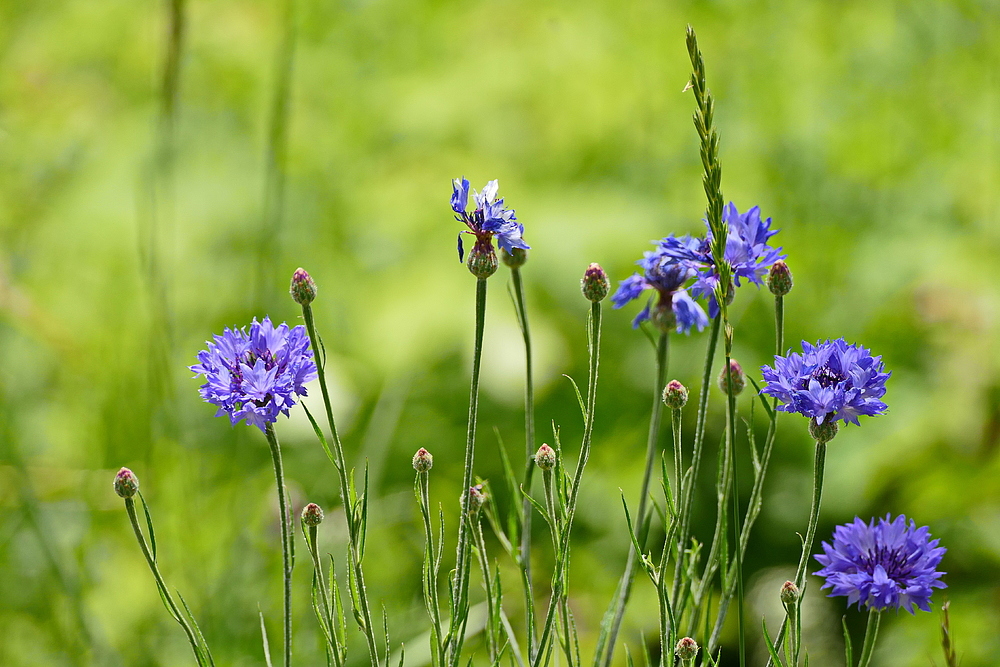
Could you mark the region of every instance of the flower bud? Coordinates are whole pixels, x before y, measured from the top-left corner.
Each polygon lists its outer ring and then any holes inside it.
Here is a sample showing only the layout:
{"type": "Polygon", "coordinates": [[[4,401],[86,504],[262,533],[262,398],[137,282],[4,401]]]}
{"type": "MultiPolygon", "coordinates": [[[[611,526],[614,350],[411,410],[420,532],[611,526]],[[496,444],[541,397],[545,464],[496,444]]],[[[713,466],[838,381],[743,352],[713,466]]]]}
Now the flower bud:
{"type": "Polygon", "coordinates": [[[676,410],[683,408],[688,399],[688,389],[676,379],[668,382],[663,391],[662,399],[665,405],[669,408],[676,410]]]}
{"type": "Polygon", "coordinates": [[[501,249],[501,257],[504,264],[510,268],[518,268],[524,265],[527,260],[527,251],[522,248],[514,248],[509,252],[505,249],[501,249]]]}
{"type": "Polygon", "coordinates": [[[660,331],[668,334],[675,330],[677,325],[677,319],[672,304],[672,300],[669,298],[660,297],[655,305],[650,308],[650,320],[655,327],[660,331]]]}
{"type": "Polygon", "coordinates": [[[780,592],[780,598],[782,603],[786,605],[794,604],[799,598],[800,592],[796,584],[790,581],[786,581],[782,586],[780,592]]]}
{"type": "MultiPolygon", "coordinates": [[[[732,378],[732,387],[733,395],[739,395],[743,390],[745,386],[745,377],[741,367],[736,360],[731,359],[729,368],[731,373],[727,374],[732,378]]],[[[724,368],[719,377],[719,385],[723,393],[729,394],[729,381],[727,377],[726,369],[724,368]]]]}
{"type": "Polygon", "coordinates": [[[837,434],[839,430],[838,425],[834,419],[832,414],[828,414],[822,424],[818,423],[815,418],[810,419],[809,424],[809,432],[811,437],[819,443],[826,443],[832,440],[837,434]]]}
{"type": "Polygon", "coordinates": [[[470,514],[476,514],[485,502],[487,497],[483,490],[483,484],[479,484],[470,487],[463,501],[463,509],[470,514]],[[467,498],[467,504],[465,500],[467,498]]]}
{"type": "Polygon", "coordinates": [[[324,520],[324,515],[320,506],[314,503],[308,503],[303,509],[301,516],[301,520],[306,526],[313,527],[318,526],[324,520]]]}
{"type": "Polygon", "coordinates": [[[782,260],[777,260],[770,268],[767,281],[768,286],[771,292],[776,296],[783,296],[788,294],[793,286],[793,282],[792,275],[786,263],[782,260]]]}
{"type": "Polygon", "coordinates": [[[535,455],[534,460],[536,464],[541,470],[546,471],[552,470],[556,463],[556,453],[549,445],[543,444],[538,450],[535,455]]]}
{"type": "Polygon", "coordinates": [[[413,468],[419,473],[426,473],[433,467],[433,456],[424,448],[420,448],[413,457],[412,462],[413,468]]]}
{"type": "Polygon", "coordinates": [[[693,660],[696,656],[699,650],[698,644],[691,637],[684,637],[678,641],[675,650],[675,654],[683,663],[687,663],[693,660]]]}
{"type": "Polygon", "coordinates": [[[608,294],[610,287],[609,279],[606,273],[600,265],[596,263],[591,263],[587,269],[581,281],[581,288],[584,296],[589,300],[596,303],[602,301],[608,294]]]}
{"type": "Polygon", "coordinates": [[[125,499],[133,497],[137,492],[139,487],[138,479],[130,469],[122,467],[115,477],[113,485],[116,494],[125,499]]]}
{"type": "Polygon", "coordinates": [[[469,254],[467,265],[471,273],[479,279],[484,279],[488,278],[495,273],[498,268],[498,260],[491,240],[488,238],[481,241],[477,240],[473,248],[469,254]]]}
{"type": "Polygon", "coordinates": [[[291,280],[290,293],[294,301],[299,304],[304,306],[309,304],[315,299],[317,292],[317,287],[314,281],[305,269],[300,267],[296,269],[291,280]]]}

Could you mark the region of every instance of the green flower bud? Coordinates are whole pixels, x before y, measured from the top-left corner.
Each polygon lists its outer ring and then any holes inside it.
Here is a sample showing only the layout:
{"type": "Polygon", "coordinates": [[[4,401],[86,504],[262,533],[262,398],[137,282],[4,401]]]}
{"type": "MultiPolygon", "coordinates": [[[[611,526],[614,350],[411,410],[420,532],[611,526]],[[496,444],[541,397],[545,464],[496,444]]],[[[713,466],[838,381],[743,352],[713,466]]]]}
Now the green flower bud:
{"type": "Polygon", "coordinates": [[[301,520],[306,526],[313,527],[318,526],[324,520],[324,515],[320,506],[314,503],[308,503],[303,509],[301,516],[301,520]]]}
{"type": "Polygon", "coordinates": [[[302,306],[310,304],[315,299],[317,292],[317,288],[315,282],[311,277],[306,270],[300,267],[296,269],[291,280],[290,293],[294,301],[302,306]]]}
{"type": "Polygon", "coordinates": [[[782,260],[777,260],[770,268],[767,281],[768,286],[771,292],[776,296],[783,296],[788,294],[793,286],[793,282],[792,275],[786,263],[782,260]]]}
{"type": "Polygon", "coordinates": [[[549,445],[543,444],[538,450],[534,456],[534,460],[536,464],[541,470],[546,471],[552,470],[555,466],[557,461],[555,452],[549,445]]]}
{"type": "Polygon", "coordinates": [[[485,502],[487,497],[484,491],[482,484],[478,484],[469,488],[463,499],[463,508],[468,513],[473,515],[477,513],[485,502]]]}
{"type": "Polygon", "coordinates": [[[684,637],[678,641],[675,650],[675,654],[682,663],[687,663],[694,660],[699,650],[698,644],[691,637],[684,637]]]}
{"type": "Polygon", "coordinates": [[[668,382],[663,391],[662,399],[665,405],[669,408],[676,410],[683,408],[688,399],[688,389],[676,379],[668,382]]]}
{"type": "Polygon", "coordinates": [[[790,581],[786,581],[782,586],[780,592],[780,598],[782,603],[786,605],[794,604],[799,598],[800,592],[796,584],[790,581]]]}
{"type": "Polygon", "coordinates": [[[606,273],[600,265],[596,263],[591,263],[587,269],[581,281],[581,288],[584,296],[589,300],[596,303],[602,301],[607,295],[610,289],[610,282],[606,273]]]}
{"type": "Polygon", "coordinates": [[[513,248],[511,253],[504,249],[501,250],[501,257],[504,264],[511,268],[518,268],[524,265],[527,260],[527,250],[520,248],[513,248]]]}
{"type": "Polygon", "coordinates": [[[127,499],[132,497],[138,492],[139,482],[137,478],[129,468],[122,467],[115,477],[113,485],[115,492],[121,497],[127,499]]]}
{"type": "MultiPolygon", "coordinates": [[[[735,359],[730,359],[730,375],[732,379],[732,387],[733,395],[739,395],[745,387],[745,377],[741,367],[735,359]]],[[[723,393],[729,394],[729,381],[727,377],[726,369],[724,368],[719,377],[719,386],[723,393]]]]}
{"type": "Polygon", "coordinates": [[[420,448],[413,457],[412,462],[413,468],[419,473],[426,473],[433,467],[433,457],[425,448],[420,448]]]}

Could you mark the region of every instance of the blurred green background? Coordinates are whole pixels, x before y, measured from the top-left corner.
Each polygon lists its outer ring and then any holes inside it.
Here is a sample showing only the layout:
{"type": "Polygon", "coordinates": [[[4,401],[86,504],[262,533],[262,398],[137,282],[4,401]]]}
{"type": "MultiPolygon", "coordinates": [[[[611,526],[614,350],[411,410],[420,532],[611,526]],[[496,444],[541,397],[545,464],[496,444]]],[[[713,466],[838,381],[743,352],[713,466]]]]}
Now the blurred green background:
{"type": "MultiPolygon", "coordinates": [[[[943,541],[948,590],[935,594],[935,612],[887,617],[874,665],[941,665],[938,605],[949,598],[962,665],[994,665],[1000,652],[1000,177],[1000,8],[993,0],[670,2],[418,2],[411,0],[158,2],[12,1],[0,9],[0,665],[191,665],[183,633],[164,612],[111,481],[122,464],[134,469],[153,511],[164,577],[189,601],[221,665],[263,665],[257,609],[266,616],[273,647],[280,642],[280,558],[271,462],[261,433],[212,416],[187,368],[210,335],[265,315],[294,323],[300,315],[286,293],[291,272],[304,265],[318,281],[317,320],[326,343],[339,419],[350,459],[371,465],[373,504],[367,566],[371,597],[387,607],[394,643],[407,642],[408,664],[418,665],[427,625],[419,594],[420,532],[409,457],[421,445],[433,451],[432,496],[448,507],[449,546],[453,544],[471,364],[474,280],[456,258],[449,179],[465,174],[477,188],[497,177],[533,248],[524,272],[536,353],[538,439],[551,441],[550,419],[562,427],[565,447],[574,455],[583,429],[567,375],[586,380],[586,305],[577,286],[587,263],[598,260],[619,281],[655,237],[700,231],[704,204],[684,42],[685,24],[696,26],[716,99],[726,199],[773,217],[797,283],[787,303],[787,343],[843,336],[882,354],[890,370],[889,414],[843,430],[831,445],[820,539],[851,518],[906,513],[943,541]]],[[[629,325],[637,306],[606,313],[596,439],[575,533],[571,601],[588,655],[627,552],[618,488],[635,503],[644,449],[654,351],[629,325]]],[[[760,519],[746,561],[753,655],[762,613],[777,627],[777,589],[793,571],[807,514],[812,453],[804,419],[783,416],[760,519]]],[[[523,461],[522,347],[502,268],[490,281],[477,473],[500,481],[494,427],[523,461]]],[[[323,547],[341,557],[344,545],[334,474],[301,414],[279,423],[294,502],[317,501],[327,509],[323,547]]],[[[750,370],[771,359],[773,334],[771,295],[743,287],[735,300],[736,356],[750,370]]],[[[815,665],[841,664],[843,599],[824,599],[815,578],[809,590],[807,643],[815,665]]],[[[322,664],[321,640],[308,605],[309,566],[300,559],[296,572],[298,664],[322,664]]],[[[622,638],[635,651],[655,641],[653,588],[640,577],[622,638]]],[[[670,374],[696,389],[707,334],[673,338],[670,374]]],[[[698,533],[707,539],[715,519],[708,478],[697,508],[698,533]]],[[[722,402],[714,391],[707,443],[719,441],[722,402]]],[[[551,566],[546,535],[536,532],[538,572],[551,566]]],[[[511,615],[520,623],[515,577],[506,578],[511,615]]],[[[360,635],[354,632],[353,665],[366,662],[360,635]]],[[[729,628],[723,655],[732,664],[735,628],[729,628]]],[[[861,614],[851,610],[848,622],[860,634],[861,614]]]]}

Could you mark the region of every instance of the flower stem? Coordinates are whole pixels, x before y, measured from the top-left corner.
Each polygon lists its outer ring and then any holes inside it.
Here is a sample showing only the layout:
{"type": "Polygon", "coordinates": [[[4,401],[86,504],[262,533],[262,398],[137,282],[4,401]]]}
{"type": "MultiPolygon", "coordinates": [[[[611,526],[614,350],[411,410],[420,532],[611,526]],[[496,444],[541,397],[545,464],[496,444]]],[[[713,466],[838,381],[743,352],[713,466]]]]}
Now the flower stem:
{"type": "Polygon", "coordinates": [[[265,435],[270,447],[279,499],[281,530],[283,572],[284,594],[284,666],[288,667],[291,662],[292,623],[291,606],[291,583],[292,575],[291,538],[289,528],[289,516],[280,449],[272,424],[268,423],[265,428],[265,435]]]}
{"type": "MultiPolygon", "coordinates": [[[[487,281],[484,277],[477,279],[475,337],[466,447],[462,489],[463,499],[467,498],[468,491],[472,484],[479,384],[486,305],[487,281]]],[[[464,635],[461,630],[465,625],[468,613],[469,547],[469,533],[468,524],[463,518],[460,522],[456,558],[456,574],[453,586],[452,614],[449,632],[450,646],[450,664],[454,667],[459,666],[464,635]]],[[[460,510],[464,515],[465,509],[464,499],[460,510]]]]}
{"type": "Polygon", "coordinates": [[[873,608],[869,612],[862,652],[859,661],[858,667],[867,667],[872,656],[879,628],[880,620],[880,611],[873,608]]]}
{"type": "MultiPolygon", "coordinates": [[[[302,305],[303,316],[312,349],[316,358],[316,367],[326,414],[333,444],[332,452],[327,448],[327,454],[331,457],[339,477],[341,498],[344,506],[345,520],[347,524],[349,541],[348,577],[354,577],[354,587],[357,592],[357,599],[351,596],[356,618],[366,638],[371,661],[375,665],[379,664],[377,646],[361,562],[360,527],[355,516],[355,509],[352,505],[351,488],[342,444],[336,426],[325,375],[325,356],[321,360],[318,355],[324,350],[317,333],[311,307],[308,303],[302,305]]],[[[327,443],[323,442],[324,449],[327,443]]]]}
{"type": "Polygon", "coordinates": [[[322,565],[317,546],[318,526],[307,526],[305,533],[307,547],[313,562],[315,580],[318,584],[322,606],[322,613],[318,614],[321,618],[321,627],[328,645],[328,650],[336,665],[342,665],[341,653],[336,641],[336,632],[332,622],[332,607],[327,586],[324,579],[322,565]]]}
{"type": "Polygon", "coordinates": [[[424,579],[423,585],[426,605],[433,624],[431,642],[431,647],[435,657],[432,661],[433,667],[440,667],[444,660],[444,653],[442,640],[440,610],[438,592],[438,579],[440,554],[436,552],[430,511],[429,494],[429,473],[425,471],[416,473],[416,488],[425,532],[424,579]]]}
{"type": "MultiPolygon", "coordinates": [[[[636,517],[636,535],[640,548],[644,548],[647,535],[646,517],[649,489],[653,466],[657,458],[657,447],[663,403],[662,397],[668,365],[668,347],[669,337],[667,333],[661,332],[658,343],[656,357],[656,373],[651,417],[647,441],[646,461],[636,517]]],[[[606,653],[602,663],[604,667],[609,667],[612,660],[618,635],[626,607],[630,597],[635,571],[637,555],[635,549],[629,549],[625,570],[619,584],[618,596],[614,603],[612,620],[606,642],[602,647],[599,639],[598,653],[605,647],[606,653]]]]}
{"type": "MultiPolygon", "coordinates": [[[[727,382],[727,437],[729,441],[732,473],[731,477],[732,483],[733,526],[735,549],[735,565],[738,605],[737,609],[738,623],[740,666],[745,667],[746,661],[746,653],[744,619],[744,597],[742,573],[742,558],[738,476],[738,458],[736,452],[736,394],[733,383],[734,379],[731,371],[733,340],[733,330],[728,320],[728,309],[724,301],[721,301],[722,315],[725,328],[725,375],[727,382]]],[[[728,554],[723,554],[722,558],[728,558],[728,554]]]]}
{"type": "MultiPolygon", "coordinates": [[[[523,489],[530,494],[535,465],[533,459],[535,448],[535,427],[532,350],[523,283],[519,267],[512,267],[511,270],[516,308],[524,342],[526,378],[525,387],[525,468],[523,489]]],[[[531,543],[532,505],[526,496],[522,502],[520,562],[523,572],[526,620],[527,641],[529,660],[533,658],[536,649],[535,642],[535,624],[531,572],[531,543]]]]}
{"type": "Polygon", "coordinates": [[[209,664],[203,655],[196,635],[179,610],[165,583],[147,544],[140,527],[136,513],[134,500],[130,497],[124,499],[126,510],[138,542],[153,575],[160,593],[174,619],[181,625],[195,654],[196,659],[199,665],[209,664]]]}
{"type": "MultiPolygon", "coordinates": [[[[819,517],[822,496],[825,466],[826,448],[826,443],[816,442],[813,478],[813,492],[809,520],[800,558],[794,582],[800,591],[797,601],[793,603],[796,608],[795,615],[796,629],[801,622],[800,608],[805,595],[807,563],[811,552],[819,517]]],[[[796,630],[793,646],[793,665],[797,665],[801,646],[801,633],[796,630]]]]}

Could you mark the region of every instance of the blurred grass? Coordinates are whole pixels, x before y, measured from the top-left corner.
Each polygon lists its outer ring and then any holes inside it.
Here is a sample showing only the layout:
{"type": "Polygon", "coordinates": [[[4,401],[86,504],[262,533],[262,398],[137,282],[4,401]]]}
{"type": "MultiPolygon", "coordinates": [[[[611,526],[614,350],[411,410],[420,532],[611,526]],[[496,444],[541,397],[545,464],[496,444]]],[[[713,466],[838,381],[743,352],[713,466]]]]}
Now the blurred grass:
{"type": "MultiPolygon", "coordinates": [[[[591,260],[623,279],[651,238],[700,230],[703,199],[683,40],[684,24],[696,26],[718,104],[726,198],[773,216],[797,283],[787,303],[787,341],[843,336],[883,354],[890,369],[889,415],[843,431],[831,448],[821,537],[852,516],[907,513],[943,540],[954,635],[965,666],[995,664],[1000,618],[1000,285],[1000,9],[990,1],[634,3],[295,2],[297,35],[287,97],[276,96],[286,2],[93,3],[75,1],[0,4],[0,592],[0,665],[188,665],[185,639],[163,611],[110,481],[121,464],[134,468],[155,516],[163,574],[189,601],[221,665],[261,664],[257,605],[277,637],[280,608],[279,550],[267,450],[257,433],[212,419],[185,367],[211,334],[263,315],[293,322],[299,315],[284,291],[295,266],[306,266],[321,286],[316,306],[349,455],[372,463],[377,493],[367,566],[374,600],[385,601],[395,641],[410,641],[428,626],[419,601],[420,536],[408,457],[421,445],[436,454],[432,499],[454,507],[460,473],[470,359],[474,281],[454,257],[455,225],[447,207],[449,179],[465,173],[476,187],[496,177],[534,247],[524,272],[537,358],[539,436],[554,419],[572,452],[582,429],[566,374],[585,377],[585,310],[577,280],[591,260]],[[281,208],[268,214],[266,199],[276,100],[288,105],[281,208]],[[163,125],[170,10],[184,7],[184,30],[169,131],[163,125]]],[[[619,487],[634,496],[641,465],[653,350],[629,328],[630,312],[607,313],[595,450],[577,521],[572,605],[589,646],[624,560],[627,539],[617,501],[619,487]]],[[[783,419],[762,515],[745,565],[765,596],[793,568],[806,510],[810,454],[804,422],[783,419]]],[[[522,434],[520,342],[502,271],[490,283],[478,474],[498,477],[493,425],[515,453],[522,434]]],[[[279,425],[294,502],[317,501],[330,510],[325,548],[342,555],[333,472],[298,415],[279,425]]],[[[936,613],[887,619],[875,661],[883,666],[940,664],[936,613]]],[[[769,360],[772,342],[769,299],[749,288],[736,298],[736,356],[749,369],[769,360]]],[[[323,654],[307,600],[308,567],[299,561],[296,653],[305,665],[323,654]]],[[[818,665],[828,646],[836,660],[842,600],[825,600],[813,584],[817,617],[833,619],[810,638],[818,665]]],[[[706,337],[695,335],[674,344],[670,374],[695,387],[706,337]]],[[[655,637],[646,619],[653,592],[640,583],[624,636],[634,647],[655,637]]],[[[706,494],[699,504],[700,534],[710,531],[714,504],[706,494]]],[[[717,398],[709,443],[719,442],[722,404],[717,398]]],[[[753,598],[752,618],[774,602],[753,598]]]]}

